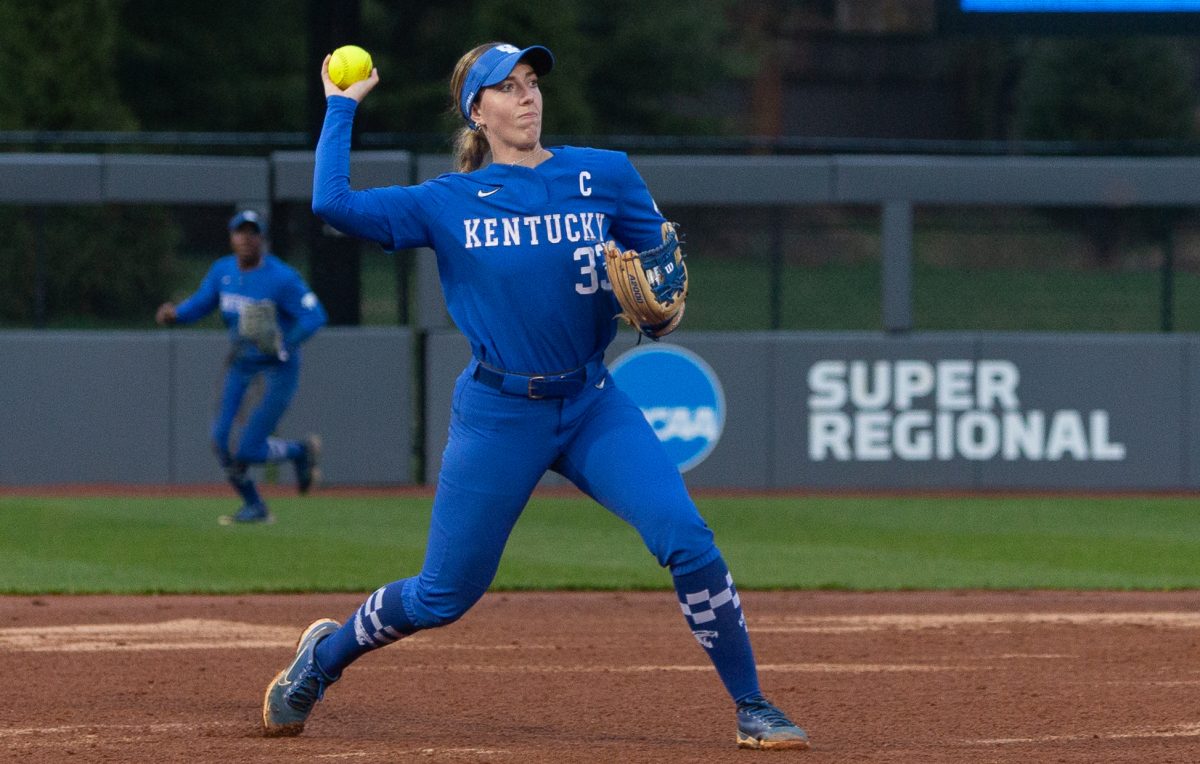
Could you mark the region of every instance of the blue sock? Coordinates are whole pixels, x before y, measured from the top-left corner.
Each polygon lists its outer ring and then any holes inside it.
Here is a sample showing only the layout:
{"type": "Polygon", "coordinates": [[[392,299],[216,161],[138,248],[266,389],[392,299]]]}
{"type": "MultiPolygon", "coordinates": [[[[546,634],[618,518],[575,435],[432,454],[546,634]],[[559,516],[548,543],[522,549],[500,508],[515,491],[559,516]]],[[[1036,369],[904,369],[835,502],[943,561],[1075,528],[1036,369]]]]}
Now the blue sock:
{"type": "Polygon", "coordinates": [[[723,558],[718,556],[715,560],[697,571],[675,576],[674,582],[683,612],[693,635],[708,654],[728,692],[736,703],[760,693],[756,664],[738,594],[723,558]]]}
{"type": "Polygon", "coordinates": [[[248,467],[245,463],[234,461],[227,468],[227,476],[228,480],[242,498],[245,505],[261,504],[262,500],[253,481],[248,477],[248,467]]]}
{"type": "Polygon", "coordinates": [[[404,611],[401,595],[405,580],[388,584],[373,592],[340,629],[319,642],[315,649],[316,662],[328,676],[337,678],[348,665],[365,653],[392,643],[417,630],[404,611]]]}

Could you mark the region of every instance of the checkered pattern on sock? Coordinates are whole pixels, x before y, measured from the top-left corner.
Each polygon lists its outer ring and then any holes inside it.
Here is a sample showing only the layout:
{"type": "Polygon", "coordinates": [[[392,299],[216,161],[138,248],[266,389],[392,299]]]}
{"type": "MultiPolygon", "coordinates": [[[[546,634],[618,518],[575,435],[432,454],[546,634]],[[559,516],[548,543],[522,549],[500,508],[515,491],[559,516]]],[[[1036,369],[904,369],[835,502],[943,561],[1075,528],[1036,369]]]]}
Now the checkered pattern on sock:
{"type": "Polygon", "coordinates": [[[291,442],[271,436],[267,438],[267,462],[272,463],[282,461],[289,458],[289,448],[291,442]]]}
{"type": "Polygon", "coordinates": [[[733,585],[732,575],[727,572],[725,576],[725,586],[715,594],[711,594],[709,589],[684,594],[684,600],[680,602],[682,611],[694,624],[698,625],[711,622],[717,619],[716,609],[731,602],[735,609],[740,608],[740,599],[733,585]]]}
{"type": "Polygon", "coordinates": [[[385,624],[380,617],[380,612],[383,608],[384,594],[388,587],[384,586],[376,590],[363,604],[356,613],[354,619],[354,625],[355,633],[358,644],[371,648],[377,648],[394,642],[406,635],[389,625],[385,624]]]}
{"type": "Polygon", "coordinates": [[[401,596],[404,579],[384,586],[372,593],[338,631],[321,641],[316,647],[316,656],[319,663],[328,673],[338,674],[360,656],[372,650],[388,645],[417,630],[405,613],[401,596]]]}

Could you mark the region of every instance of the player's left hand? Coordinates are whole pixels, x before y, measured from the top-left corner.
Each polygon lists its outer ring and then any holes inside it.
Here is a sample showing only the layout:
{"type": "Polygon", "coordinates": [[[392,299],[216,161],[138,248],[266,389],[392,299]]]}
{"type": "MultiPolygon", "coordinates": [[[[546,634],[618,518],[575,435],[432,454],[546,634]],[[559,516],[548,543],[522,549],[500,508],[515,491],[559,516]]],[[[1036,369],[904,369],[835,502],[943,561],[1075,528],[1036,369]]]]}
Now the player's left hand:
{"type": "Polygon", "coordinates": [[[370,91],[379,83],[380,79],[377,67],[373,67],[368,78],[353,83],[343,89],[334,84],[329,74],[329,64],[332,56],[329,54],[324,57],[321,68],[321,76],[326,97],[337,95],[351,98],[357,102],[361,102],[370,91]]]}
{"type": "Polygon", "coordinates": [[[255,342],[254,345],[259,353],[273,361],[283,363],[287,361],[290,356],[287,346],[278,335],[267,341],[263,341],[255,342]]]}
{"type": "Polygon", "coordinates": [[[675,330],[682,320],[688,294],[688,275],[682,251],[674,224],[665,221],[661,227],[663,245],[646,251],[623,250],[613,241],[604,242],[605,268],[615,296],[622,310],[618,316],[649,338],[658,339],[675,330]]]}

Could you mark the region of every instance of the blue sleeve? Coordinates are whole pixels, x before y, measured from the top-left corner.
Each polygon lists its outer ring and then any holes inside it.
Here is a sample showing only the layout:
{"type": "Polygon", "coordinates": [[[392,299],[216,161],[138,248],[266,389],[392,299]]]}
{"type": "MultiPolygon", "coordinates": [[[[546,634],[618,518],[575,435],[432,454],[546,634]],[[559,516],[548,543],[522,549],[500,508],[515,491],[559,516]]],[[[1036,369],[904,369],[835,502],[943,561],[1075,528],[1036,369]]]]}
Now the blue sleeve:
{"type": "Polygon", "coordinates": [[[422,187],[407,187],[395,186],[355,191],[350,186],[350,150],[351,128],[358,103],[352,99],[341,96],[330,96],[327,100],[326,116],[316,150],[313,186],[313,212],[333,227],[343,233],[374,241],[390,250],[430,245],[430,237],[424,208],[429,196],[422,187]]]}
{"type": "Polygon", "coordinates": [[[294,318],[294,322],[284,338],[285,347],[296,348],[308,339],[327,323],[327,315],[317,296],[311,290],[298,273],[293,270],[290,278],[286,280],[277,300],[277,305],[282,312],[294,318]]]}
{"type": "Polygon", "coordinates": [[[219,305],[219,284],[218,263],[213,263],[196,292],[176,307],[176,323],[184,324],[191,323],[200,319],[212,312],[219,305]]]}
{"type": "Polygon", "coordinates": [[[612,223],[611,233],[615,239],[627,248],[643,251],[662,245],[662,223],[666,221],[653,199],[644,181],[625,155],[620,154],[618,179],[620,184],[618,200],[618,213],[612,223]]]}

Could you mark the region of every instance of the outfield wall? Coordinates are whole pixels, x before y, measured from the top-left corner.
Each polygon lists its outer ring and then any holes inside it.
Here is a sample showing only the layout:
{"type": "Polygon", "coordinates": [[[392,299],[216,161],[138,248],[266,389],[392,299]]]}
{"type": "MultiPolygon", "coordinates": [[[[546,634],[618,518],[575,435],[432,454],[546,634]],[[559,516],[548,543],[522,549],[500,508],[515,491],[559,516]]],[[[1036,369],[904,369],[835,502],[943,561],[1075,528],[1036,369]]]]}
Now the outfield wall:
{"type": "MultiPolygon", "coordinates": [[[[868,333],[679,333],[677,343],[703,357],[721,381],[727,410],[723,432],[709,457],[686,474],[688,484],[699,487],[851,489],[855,488],[1167,490],[1200,487],[1197,441],[1200,423],[1191,403],[1200,373],[1200,340],[1192,336],[933,333],[896,336],[868,333]]],[[[429,336],[428,404],[427,479],[435,475],[448,421],[449,386],[468,356],[467,343],[454,333],[429,336]]],[[[622,336],[609,353],[610,363],[633,343],[622,336]]]]}
{"type": "MultiPolygon", "coordinates": [[[[680,333],[671,341],[699,355],[718,376],[727,403],[724,427],[710,455],[686,474],[693,487],[770,488],[850,488],[1179,490],[1200,487],[1200,414],[1191,401],[1200,399],[1200,338],[1187,335],[1088,335],[967,333],[680,333]]],[[[206,440],[227,345],[222,331],[176,329],[139,332],[0,331],[0,484],[108,483],[189,484],[221,480],[206,440]]],[[[330,484],[395,485],[434,481],[444,448],[453,382],[470,357],[466,341],[455,331],[429,331],[424,342],[424,443],[419,440],[416,345],[413,332],[404,328],[336,328],[323,330],[306,347],[300,391],[279,432],[286,437],[318,431],[326,442],[324,468],[330,484]]],[[[609,352],[610,362],[635,345],[632,332],[623,332],[609,352]]]]}
{"type": "MultiPolygon", "coordinates": [[[[0,485],[75,483],[189,484],[218,482],[224,479],[209,445],[209,431],[223,378],[223,362],[229,346],[224,331],[175,329],[125,332],[0,331],[0,485]]],[[[323,468],[333,481],[345,484],[400,484],[413,482],[413,339],[409,329],[326,328],[305,345],[299,392],[277,431],[286,438],[319,432],[324,442],[323,468]]]]}

